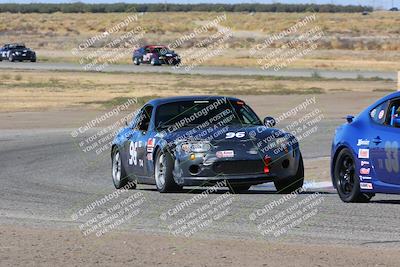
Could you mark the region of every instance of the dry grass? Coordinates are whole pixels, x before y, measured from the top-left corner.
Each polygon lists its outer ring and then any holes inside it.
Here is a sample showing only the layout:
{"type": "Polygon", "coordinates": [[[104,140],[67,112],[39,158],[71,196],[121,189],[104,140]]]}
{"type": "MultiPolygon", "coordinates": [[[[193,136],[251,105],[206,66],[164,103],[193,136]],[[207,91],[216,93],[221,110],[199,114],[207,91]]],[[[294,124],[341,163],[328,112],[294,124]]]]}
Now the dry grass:
{"type": "Polygon", "coordinates": [[[396,87],[393,81],[342,80],[275,78],[239,76],[232,77],[224,76],[175,75],[169,74],[136,74],[71,72],[23,71],[3,71],[2,76],[4,81],[0,85],[0,112],[54,109],[59,110],[70,108],[102,109],[114,104],[122,99],[133,97],[140,97],[144,99],[155,96],[163,97],[168,96],[205,94],[236,95],[275,95],[336,93],[344,90],[357,92],[389,91],[396,87]],[[20,74],[20,80],[14,78],[20,74]]]}
{"type": "MultiPolygon", "coordinates": [[[[367,16],[359,14],[317,14],[317,20],[311,25],[317,25],[324,31],[325,35],[319,42],[317,50],[293,62],[289,67],[298,68],[398,70],[400,66],[400,37],[400,17],[394,12],[374,12],[367,16]]],[[[38,58],[42,61],[55,61],[78,62],[79,58],[72,55],[70,51],[84,41],[103,32],[127,18],[128,13],[86,14],[65,14],[61,13],[47,14],[18,14],[2,13],[0,17],[0,43],[13,42],[25,42],[31,47],[38,51],[38,58]]],[[[221,55],[211,58],[199,65],[224,66],[258,66],[256,57],[249,55],[249,49],[264,40],[268,34],[277,33],[289,27],[309,14],[301,13],[227,13],[227,21],[222,21],[221,25],[231,28],[234,33],[233,37],[227,41],[228,49],[223,51],[221,55]]],[[[184,34],[189,34],[198,27],[222,14],[211,12],[191,12],[187,13],[147,13],[138,16],[138,21],[131,23],[119,32],[95,43],[93,49],[100,47],[124,33],[141,26],[146,33],[140,44],[151,43],[171,43],[184,34]]],[[[203,33],[184,43],[181,48],[177,49],[180,53],[207,37],[210,33],[203,33]]],[[[117,61],[117,63],[131,63],[130,54],[117,61]]],[[[217,29],[210,29],[213,33],[217,29]]]]}

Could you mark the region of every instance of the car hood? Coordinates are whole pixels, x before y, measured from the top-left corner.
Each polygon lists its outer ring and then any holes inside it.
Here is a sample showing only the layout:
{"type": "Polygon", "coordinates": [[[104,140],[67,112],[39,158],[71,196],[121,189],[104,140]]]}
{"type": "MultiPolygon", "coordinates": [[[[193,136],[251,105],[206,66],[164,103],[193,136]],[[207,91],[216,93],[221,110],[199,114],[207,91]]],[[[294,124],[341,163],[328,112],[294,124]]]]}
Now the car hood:
{"type": "Polygon", "coordinates": [[[271,141],[273,137],[291,136],[290,134],[286,133],[281,130],[274,128],[269,128],[265,126],[260,125],[254,126],[248,126],[244,127],[239,125],[239,126],[234,125],[234,126],[229,125],[224,127],[217,127],[209,126],[202,129],[185,127],[179,129],[175,131],[170,131],[166,130],[161,132],[160,135],[165,141],[170,142],[178,143],[186,141],[195,140],[193,141],[209,140],[211,143],[224,141],[229,142],[234,142],[250,140],[263,140],[270,137],[271,141]]]}

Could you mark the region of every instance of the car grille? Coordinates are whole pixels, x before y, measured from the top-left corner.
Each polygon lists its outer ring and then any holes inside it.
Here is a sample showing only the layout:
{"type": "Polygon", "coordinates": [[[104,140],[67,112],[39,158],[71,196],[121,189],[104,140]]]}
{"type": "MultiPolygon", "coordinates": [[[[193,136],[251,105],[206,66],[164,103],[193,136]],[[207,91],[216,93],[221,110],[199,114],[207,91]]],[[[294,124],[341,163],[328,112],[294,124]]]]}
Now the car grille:
{"type": "Polygon", "coordinates": [[[215,162],[213,165],[213,171],[219,174],[254,174],[263,173],[264,163],[262,160],[255,160],[251,161],[221,161],[215,162]]]}

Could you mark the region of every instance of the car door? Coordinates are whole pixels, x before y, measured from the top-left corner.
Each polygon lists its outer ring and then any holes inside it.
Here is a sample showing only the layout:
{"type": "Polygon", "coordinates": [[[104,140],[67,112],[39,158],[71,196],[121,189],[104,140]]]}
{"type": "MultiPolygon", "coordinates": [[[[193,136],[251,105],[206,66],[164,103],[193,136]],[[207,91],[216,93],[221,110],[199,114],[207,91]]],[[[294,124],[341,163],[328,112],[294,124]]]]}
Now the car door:
{"type": "Polygon", "coordinates": [[[146,105],[143,109],[142,115],[137,127],[138,131],[136,139],[137,140],[135,145],[137,161],[135,161],[136,165],[135,173],[139,176],[149,176],[147,153],[147,148],[148,140],[152,138],[154,134],[153,127],[151,123],[152,119],[153,107],[152,105],[146,105]]]}
{"type": "Polygon", "coordinates": [[[391,123],[394,112],[399,107],[400,103],[399,99],[392,99],[394,100],[389,100],[379,105],[375,108],[371,110],[370,115],[372,121],[371,126],[369,151],[370,149],[370,158],[376,177],[383,182],[393,184],[400,184],[399,144],[400,129],[395,127],[391,123]]]}
{"type": "Polygon", "coordinates": [[[138,138],[139,134],[138,125],[142,116],[143,110],[140,110],[134,118],[128,127],[130,127],[126,133],[126,139],[123,145],[122,161],[128,174],[132,176],[137,176],[138,172],[137,163],[138,165],[137,154],[138,138]]]}
{"type": "Polygon", "coordinates": [[[145,48],[144,54],[143,57],[143,61],[145,62],[149,62],[151,60],[152,54],[152,50],[149,48],[145,48]]]}

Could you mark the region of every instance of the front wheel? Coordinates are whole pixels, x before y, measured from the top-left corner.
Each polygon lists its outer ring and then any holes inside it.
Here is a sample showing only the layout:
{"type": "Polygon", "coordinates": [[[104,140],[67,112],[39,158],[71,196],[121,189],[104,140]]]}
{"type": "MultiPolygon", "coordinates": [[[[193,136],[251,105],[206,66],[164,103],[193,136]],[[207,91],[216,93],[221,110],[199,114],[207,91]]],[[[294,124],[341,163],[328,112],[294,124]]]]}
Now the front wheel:
{"type": "Polygon", "coordinates": [[[10,62],[14,62],[15,60],[13,56],[11,54],[8,59],[9,59],[10,62]]]}
{"type": "MultiPolygon", "coordinates": [[[[113,183],[116,189],[119,189],[126,186],[128,184],[129,180],[126,172],[122,163],[121,156],[119,151],[117,147],[113,149],[112,156],[112,177],[113,183]]],[[[129,189],[133,189],[136,188],[136,184],[132,182],[131,181],[129,188],[129,189]]]]}
{"type": "Polygon", "coordinates": [[[156,61],[156,58],[151,58],[150,64],[154,66],[156,65],[160,65],[160,64],[157,59],[156,61]]]}
{"type": "Polygon", "coordinates": [[[277,190],[277,193],[288,194],[296,191],[299,189],[301,189],[304,183],[304,167],[302,155],[300,153],[300,156],[298,168],[296,174],[292,177],[288,179],[280,180],[274,182],[274,184],[277,190]]]}
{"type": "Polygon", "coordinates": [[[333,178],[335,186],[340,197],[343,202],[367,202],[374,196],[371,194],[362,193],[360,189],[360,181],[358,176],[355,171],[355,161],[353,156],[350,150],[344,147],[339,153],[334,164],[333,178]]]}
{"type": "Polygon", "coordinates": [[[139,60],[136,56],[133,60],[134,65],[140,65],[140,64],[139,60]]]}
{"type": "Polygon", "coordinates": [[[166,151],[162,151],[160,150],[157,154],[155,165],[155,178],[157,190],[162,193],[178,191],[181,187],[176,184],[173,177],[173,170],[174,164],[172,156],[166,151]]]}

